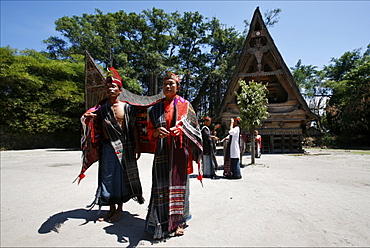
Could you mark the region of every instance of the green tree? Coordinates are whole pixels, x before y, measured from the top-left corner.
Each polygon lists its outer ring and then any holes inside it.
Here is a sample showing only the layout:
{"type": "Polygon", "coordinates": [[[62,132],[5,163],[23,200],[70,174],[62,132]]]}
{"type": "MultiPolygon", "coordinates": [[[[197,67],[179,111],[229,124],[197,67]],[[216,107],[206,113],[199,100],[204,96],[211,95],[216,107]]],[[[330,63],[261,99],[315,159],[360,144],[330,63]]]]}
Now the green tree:
{"type": "Polygon", "coordinates": [[[193,106],[203,115],[214,116],[220,107],[223,94],[227,91],[227,82],[230,78],[240,54],[244,39],[236,29],[232,27],[229,28],[222,24],[215,17],[209,22],[207,23],[209,32],[206,38],[210,50],[209,51],[207,57],[208,62],[203,64],[197,79],[200,85],[197,89],[195,97],[192,102],[193,106]]]}
{"type": "Polygon", "coordinates": [[[326,106],[326,103],[332,94],[332,90],[325,79],[325,75],[324,71],[317,69],[317,66],[309,65],[303,65],[300,59],[295,66],[290,68],[293,76],[298,86],[303,97],[306,101],[311,111],[316,114],[322,117],[317,123],[320,130],[326,131],[326,126],[321,122],[325,122],[325,118],[326,114],[325,110],[326,106]]]}
{"type": "Polygon", "coordinates": [[[137,47],[138,55],[136,59],[136,63],[141,72],[139,80],[141,81],[145,91],[142,93],[149,95],[153,95],[158,94],[161,88],[161,82],[159,79],[167,68],[169,64],[168,53],[170,42],[168,36],[172,29],[172,19],[171,15],[166,13],[162,9],[152,8],[154,9],[142,11],[141,17],[143,21],[142,26],[143,27],[141,39],[137,47]]]}
{"type": "Polygon", "coordinates": [[[362,58],[361,53],[360,54],[361,49],[356,49],[351,52],[346,52],[339,58],[332,58],[329,65],[328,66],[324,66],[325,76],[329,79],[333,81],[341,81],[346,73],[357,66],[357,61],[362,58]]]}
{"type": "MultiPolygon", "coordinates": [[[[139,83],[143,90],[135,93],[149,95],[158,93],[162,76],[167,68],[182,76],[182,89],[180,93],[186,98],[194,103],[195,108],[202,114],[208,113],[214,115],[220,104],[220,100],[227,87],[228,80],[237,62],[246,35],[236,31],[234,27],[228,27],[215,18],[210,20],[197,12],[185,12],[181,15],[178,11],[167,14],[161,9],[154,8],[150,10],[145,10],[138,14],[121,12],[103,14],[97,8],[95,15],[85,14],[81,16],[63,17],[56,21],[56,30],[62,34],[63,38],[51,37],[45,41],[52,58],[68,58],[69,54],[77,53],[82,54],[86,50],[104,67],[111,65],[117,68],[129,85],[134,85],[136,90],[139,83]]],[[[276,9],[265,13],[267,25],[273,26],[277,21],[280,10],[276,9]]]]}
{"type": "Polygon", "coordinates": [[[73,55],[73,59],[63,60],[61,61],[49,59],[45,53],[40,53],[33,50],[18,51],[9,47],[2,47],[0,50],[1,57],[0,66],[1,71],[0,76],[0,88],[1,96],[0,100],[1,114],[1,127],[7,127],[10,132],[17,133],[40,133],[73,132],[80,130],[79,117],[84,109],[83,85],[84,81],[84,58],[80,55],[73,55]]]}
{"type": "Polygon", "coordinates": [[[113,66],[117,68],[128,87],[127,89],[138,94],[142,93],[151,95],[158,93],[158,78],[162,76],[165,67],[169,43],[167,35],[170,24],[169,15],[158,9],[154,8],[153,9],[144,11],[140,14],[132,13],[127,14],[122,10],[115,13],[111,13],[103,14],[98,8],[95,15],[83,14],[81,17],[77,16],[59,18],[56,22],[56,30],[61,32],[65,39],[69,41],[70,46],[65,48],[63,41],[55,37],[52,37],[44,41],[47,45],[47,49],[55,58],[55,54],[63,54],[62,48],[65,49],[64,56],[67,57],[71,53],[76,53],[83,54],[84,50],[88,50],[92,57],[106,68],[113,66]]]}
{"type": "Polygon", "coordinates": [[[347,52],[338,59],[333,59],[334,64],[326,67],[329,76],[331,75],[331,81],[329,82],[333,91],[333,95],[329,101],[327,107],[327,115],[329,127],[331,132],[342,137],[342,139],[350,142],[350,139],[344,139],[346,137],[348,138],[353,137],[368,141],[370,137],[370,64],[369,45],[367,50],[363,55],[359,54],[360,50],[357,49],[352,52],[347,52]]]}
{"type": "Polygon", "coordinates": [[[244,128],[249,129],[250,133],[251,141],[251,164],[255,164],[255,149],[254,134],[256,127],[261,126],[262,124],[262,120],[268,118],[267,105],[268,102],[266,97],[268,92],[266,85],[252,81],[247,84],[244,80],[239,80],[239,84],[241,88],[240,94],[236,92],[238,107],[239,105],[239,113],[241,120],[241,126],[244,128]]]}
{"type": "Polygon", "coordinates": [[[184,12],[185,15],[175,18],[177,40],[175,41],[178,45],[176,47],[177,51],[176,56],[179,63],[180,72],[183,76],[181,84],[182,84],[181,94],[187,99],[191,101],[194,99],[196,90],[200,87],[201,83],[196,75],[202,74],[203,65],[209,61],[207,57],[208,52],[204,49],[207,45],[207,35],[208,27],[205,21],[208,20],[197,11],[195,12],[184,12]]]}
{"type": "Polygon", "coordinates": [[[129,33],[131,30],[129,26],[131,22],[136,22],[139,18],[136,14],[128,15],[122,11],[115,13],[110,13],[104,14],[98,9],[96,9],[96,14],[92,15],[84,13],[81,17],[77,16],[69,17],[65,16],[55,21],[57,31],[61,33],[64,39],[53,36],[43,42],[47,45],[47,50],[51,58],[71,58],[71,54],[84,54],[85,50],[88,50],[92,57],[98,61],[104,68],[108,68],[112,66],[118,69],[125,85],[127,89],[135,93],[141,93],[142,89],[137,79],[139,75],[132,69],[131,58],[131,51],[135,50],[130,42],[124,42],[133,35],[129,33]],[[122,50],[123,46],[127,50],[122,50]]]}
{"type": "Polygon", "coordinates": [[[49,58],[54,59],[65,59],[69,56],[66,56],[66,51],[68,47],[68,43],[66,41],[55,36],[53,36],[43,41],[47,44],[47,46],[46,50],[48,51],[49,58]]]}
{"type": "Polygon", "coordinates": [[[368,97],[370,92],[369,85],[369,59],[370,49],[368,44],[367,50],[362,54],[361,49],[355,49],[350,52],[345,52],[340,58],[332,58],[329,65],[325,66],[323,70],[318,70],[316,66],[308,65],[302,65],[300,60],[291,70],[294,77],[304,97],[312,111],[322,117],[318,123],[321,130],[327,135],[336,137],[337,145],[355,143],[352,138],[356,139],[357,144],[365,144],[370,137],[369,132],[369,105],[368,97]]]}

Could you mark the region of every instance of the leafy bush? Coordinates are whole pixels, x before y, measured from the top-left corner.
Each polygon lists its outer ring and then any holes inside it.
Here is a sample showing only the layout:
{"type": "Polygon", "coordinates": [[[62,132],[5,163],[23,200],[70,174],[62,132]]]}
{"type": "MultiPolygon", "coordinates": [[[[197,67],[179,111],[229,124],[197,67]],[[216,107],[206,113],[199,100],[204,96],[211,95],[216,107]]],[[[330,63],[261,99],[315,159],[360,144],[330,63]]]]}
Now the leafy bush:
{"type": "Polygon", "coordinates": [[[0,64],[1,73],[0,71],[0,106],[2,110],[0,115],[1,119],[0,125],[7,127],[9,132],[18,134],[31,133],[48,133],[78,131],[80,128],[79,118],[84,109],[84,60],[83,56],[74,56],[73,59],[63,60],[53,60],[48,58],[47,54],[38,52],[32,50],[18,51],[9,47],[2,48],[0,50],[1,59],[0,64]]]}

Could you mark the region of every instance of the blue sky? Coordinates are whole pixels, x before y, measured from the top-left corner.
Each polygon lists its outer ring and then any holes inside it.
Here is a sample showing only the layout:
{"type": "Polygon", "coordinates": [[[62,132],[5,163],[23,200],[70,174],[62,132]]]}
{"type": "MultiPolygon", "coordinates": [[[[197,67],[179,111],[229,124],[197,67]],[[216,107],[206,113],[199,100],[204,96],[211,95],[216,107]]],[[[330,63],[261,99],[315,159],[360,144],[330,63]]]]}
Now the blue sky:
{"type": "Polygon", "coordinates": [[[24,49],[28,48],[40,51],[47,47],[41,42],[51,36],[60,36],[60,33],[55,31],[55,22],[59,17],[76,15],[80,17],[83,13],[94,14],[96,7],[105,13],[123,10],[128,13],[133,12],[139,13],[143,10],[154,7],[165,10],[168,14],[175,11],[183,12],[188,11],[193,12],[197,11],[204,16],[210,18],[215,17],[228,26],[233,26],[241,32],[244,28],[244,19],[250,22],[257,5],[261,12],[278,8],[282,10],[279,21],[275,26],[268,29],[288,67],[293,67],[300,58],[305,65],[314,65],[321,69],[323,65],[328,65],[331,58],[339,58],[343,53],[362,47],[364,51],[370,42],[370,1],[238,1],[136,1],[62,1],[58,0],[50,1],[23,1],[1,0],[1,46],[8,46],[18,49],[24,49]]]}

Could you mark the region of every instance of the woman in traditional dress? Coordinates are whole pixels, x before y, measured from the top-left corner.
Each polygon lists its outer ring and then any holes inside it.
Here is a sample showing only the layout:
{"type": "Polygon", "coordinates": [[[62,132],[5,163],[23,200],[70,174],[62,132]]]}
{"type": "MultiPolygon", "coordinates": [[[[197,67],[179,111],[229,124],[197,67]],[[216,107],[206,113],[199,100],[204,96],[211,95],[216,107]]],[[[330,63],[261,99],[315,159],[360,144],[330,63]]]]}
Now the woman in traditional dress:
{"type": "MultiPolygon", "coordinates": [[[[153,239],[161,239],[166,237],[173,232],[176,235],[183,235],[187,220],[191,218],[189,207],[189,174],[193,173],[192,160],[198,161],[198,172],[202,153],[202,139],[197,117],[190,103],[186,100],[177,94],[180,88],[180,78],[173,73],[169,72],[165,75],[162,87],[165,97],[148,109],[148,124],[147,128],[149,138],[155,146],[155,154],[153,163],[151,196],[146,221],[146,230],[153,234],[153,239]]],[[[197,179],[202,180],[200,171],[197,179]]]]}

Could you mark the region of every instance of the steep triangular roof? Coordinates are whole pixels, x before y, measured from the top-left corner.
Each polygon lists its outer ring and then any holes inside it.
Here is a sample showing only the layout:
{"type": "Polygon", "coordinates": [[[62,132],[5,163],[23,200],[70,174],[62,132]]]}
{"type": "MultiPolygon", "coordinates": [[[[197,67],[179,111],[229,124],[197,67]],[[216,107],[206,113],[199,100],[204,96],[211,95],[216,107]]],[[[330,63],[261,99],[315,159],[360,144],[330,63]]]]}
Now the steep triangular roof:
{"type": "Polygon", "coordinates": [[[228,104],[234,101],[235,97],[235,92],[238,92],[240,86],[238,83],[239,79],[245,79],[247,82],[253,80],[258,82],[271,83],[272,76],[276,82],[285,90],[288,96],[288,100],[297,100],[300,106],[299,107],[305,111],[307,116],[306,119],[318,119],[318,116],[311,112],[306,102],[303,98],[295,81],[290,71],[285,63],[272,38],[264,22],[258,6],[255,11],[251,22],[249,31],[246,37],[237,65],[229,82],[229,86],[224,96],[223,100],[217,120],[220,120],[221,116],[227,109],[228,104]]]}

